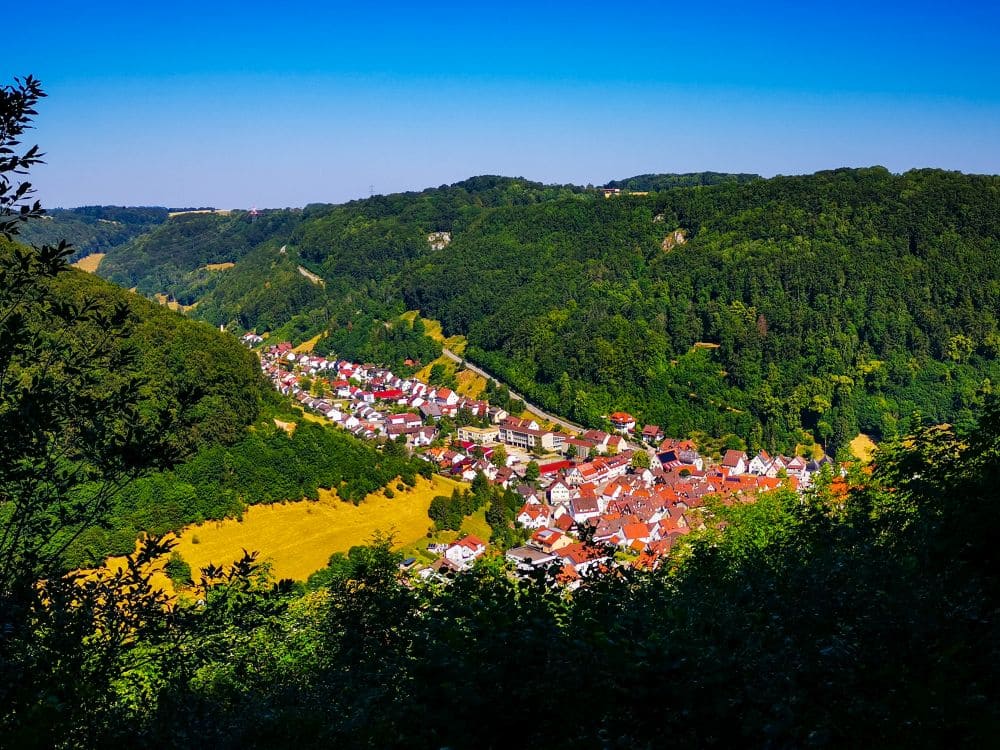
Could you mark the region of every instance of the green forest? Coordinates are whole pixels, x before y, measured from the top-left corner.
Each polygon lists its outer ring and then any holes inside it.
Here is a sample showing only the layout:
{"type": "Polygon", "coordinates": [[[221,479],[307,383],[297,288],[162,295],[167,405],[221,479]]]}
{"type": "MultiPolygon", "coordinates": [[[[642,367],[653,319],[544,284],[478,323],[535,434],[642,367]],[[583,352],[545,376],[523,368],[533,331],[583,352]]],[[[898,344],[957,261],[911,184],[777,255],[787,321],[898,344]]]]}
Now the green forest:
{"type": "Polygon", "coordinates": [[[622,183],[653,190],[648,195],[605,198],[599,191],[483,176],[441,188],[251,217],[198,215],[172,220],[108,254],[100,273],[125,286],[170,294],[212,323],[273,332],[297,340],[329,333],[323,351],[401,361],[419,351],[408,337],[396,347],[378,327],[411,308],[443,323],[445,333],[468,336],[467,357],[543,406],[584,424],[600,424],[602,415],[622,408],[677,435],[708,434],[734,447],[792,450],[797,443],[819,441],[835,454],[860,430],[882,440],[905,434],[924,418],[968,427],[998,378],[1000,282],[1000,178],[921,169],[897,175],[876,167],[761,180],[750,175],[641,176],[622,183]],[[435,249],[427,239],[431,232],[450,232],[451,242],[435,249]],[[206,262],[237,262],[223,273],[202,270],[206,262]],[[297,271],[300,265],[324,280],[315,284],[297,271]]]}
{"type": "MultiPolygon", "coordinates": [[[[46,537],[45,552],[55,554],[61,569],[96,565],[108,556],[130,553],[142,532],[161,534],[205,520],[239,516],[248,505],[317,497],[318,488],[335,489],[343,500],[355,503],[399,477],[412,486],[418,473],[431,470],[428,463],[411,459],[393,444],[382,450],[333,428],[308,422],[272,391],[260,372],[258,358],[234,338],[82,272],[63,268],[34,290],[38,302],[19,323],[23,330],[7,329],[9,347],[0,363],[9,383],[48,383],[61,389],[50,401],[27,401],[5,415],[3,438],[15,455],[20,444],[32,445],[38,460],[74,485],[62,510],[47,509],[39,534],[46,537]],[[80,412],[94,418],[83,434],[106,431],[99,446],[90,446],[89,452],[65,444],[60,420],[76,420],[80,412]],[[60,514],[94,506],[80,524],[59,524],[60,514]],[[25,430],[35,412],[50,410],[34,438],[25,430]],[[274,416],[301,425],[290,435],[274,426],[274,416]],[[114,416],[112,406],[128,399],[128,409],[114,416]],[[79,368],[84,359],[93,362],[90,369],[79,368]]],[[[32,250],[9,244],[0,245],[0,259],[11,294],[17,294],[17,264],[22,258],[31,273],[38,271],[32,250]]],[[[17,516],[17,508],[4,502],[0,507],[0,521],[7,523],[17,516]]],[[[15,554],[13,540],[4,538],[0,553],[15,554]]],[[[5,495],[21,481],[11,475],[5,495]]]]}
{"type": "MultiPolygon", "coordinates": [[[[1000,558],[1000,399],[989,387],[996,360],[997,180],[925,170],[898,176],[876,169],[671,189],[640,197],[606,198],[585,190],[485,177],[440,190],[288,213],[289,235],[257,238],[251,216],[211,217],[182,265],[156,253],[131,266],[124,246],[117,266],[134,285],[170,282],[205,293],[197,322],[68,267],[71,246],[16,244],[19,230],[44,215],[23,177],[42,156],[19,142],[44,92],[29,76],[0,88],[0,746],[15,748],[500,748],[977,748],[993,746],[1000,723],[1000,558]],[[617,401],[676,429],[727,429],[732,440],[781,444],[807,429],[834,442],[860,426],[885,438],[869,470],[855,469],[841,481],[827,472],[804,494],[782,487],[747,503],[710,502],[698,530],[659,569],[597,568],[573,592],[555,583],[556,569],[520,578],[492,554],[449,582],[404,580],[391,537],[379,536],[332,559],[308,584],[272,580],[255,552],[202,570],[194,596],[174,599],[151,583],[153,567],[174,544],[153,533],[111,574],[66,573],[66,556],[128,541],[130,529],[155,529],[328,485],[353,502],[387,478],[416,470],[398,443],[378,449],[304,421],[289,436],[267,424],[286,410],[266,386],[252,353],[213,326],[221,321],[311,334],[361,329],[339,345],[417,346],[420,322],[378,336],[409,306],[468,335],[475,356],[530,393],[583,418],[617,401]],[[203,282],[191,275],[220,255],[229,235],[244,237],[237,266],[203,282]],[[427,231],[452,232],[451,245],[433,249],[427,231]]],[[[478,478],[470,493],[436,499],[432,515],[443,529],[483,506],[498,544],[518,542],[509,525],[519,500],[478,478]]],[[[175,556],[168,572],[183,581],[193,573],[175,556]]]]}
{"type": "Polygon", "coordinates": [[[84,206],[70,209],[54,209],[46,211],[45,216],[22,227],[20,235],[22,241],[28,244],[39,246],[46,244],[55,245],[64,240],[73,246],[70,259],[75,260],[93,253],[106,252],[113,247],[122,245],[168,219],[168,208],[154,207],[84,206]]]}

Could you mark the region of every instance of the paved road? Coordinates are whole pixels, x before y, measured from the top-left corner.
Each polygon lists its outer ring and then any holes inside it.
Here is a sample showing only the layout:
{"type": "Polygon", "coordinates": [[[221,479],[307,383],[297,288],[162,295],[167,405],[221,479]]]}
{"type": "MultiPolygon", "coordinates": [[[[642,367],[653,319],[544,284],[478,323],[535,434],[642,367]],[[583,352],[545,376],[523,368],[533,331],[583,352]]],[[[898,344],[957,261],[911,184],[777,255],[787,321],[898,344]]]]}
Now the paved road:
{"type": "MultiPolygon", "coordinates": [[[[575,432],[581,432],[588,429],[582,426],[566,420],[545,411],[527,401],[524,396],[510,389],[510,397],[524,402],[526,410],[542,419],[575,432]]],[[[459,356],[444,346],[443,353],[445,357],[459,364],[463,364],[465,368],[485,378],[501,382],[498,378],[459,356]]]]}

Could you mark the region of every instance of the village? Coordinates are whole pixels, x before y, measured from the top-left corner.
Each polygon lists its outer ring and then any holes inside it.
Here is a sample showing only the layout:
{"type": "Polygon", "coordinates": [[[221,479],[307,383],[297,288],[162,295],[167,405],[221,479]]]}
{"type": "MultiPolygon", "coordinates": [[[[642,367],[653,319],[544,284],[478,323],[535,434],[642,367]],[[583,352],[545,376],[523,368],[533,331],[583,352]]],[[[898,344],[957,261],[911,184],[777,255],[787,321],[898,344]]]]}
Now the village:
{"type": "MultiPolygon", "coordinates": [[[[398,377],[382,366],[331,359],[295,351],[289,342],[269,346],[261,336],[249,332],[241,338],[248,347],[258,347],[263,372],[276,389],[308,411],[364,440],[403,441],[413,455],[434,465],[438,473],[468,483],[481,474],[491,483],[514,491],[524,499],[515,521],[527,540],[504,553],[519,574],[528,575],[540,569],[558,570],[557,580],[571,587],[596,568],[625,564],[652,570],[660,565],[680,538],[705,526],[704,510],[711,497],[729,502],[751,502],[760,494],[784,486],[801,492],[831,460],[827,457],[812,459],[728,450],[716,461],[702,456],[693,441],[666,436],[657,425],[638,426],[631,414],[616,411],[608,416],[610,430],[556,431],[531,418],[514,415],[485,401],[463,397],[451,388],[431,385],[415,377],[398,377]]],[[[429,546],[440,557],[415,573],[421,577],[443,577],[466,569],[488,552],[488,541],[469,534],[449,544],[429,546]]]]}

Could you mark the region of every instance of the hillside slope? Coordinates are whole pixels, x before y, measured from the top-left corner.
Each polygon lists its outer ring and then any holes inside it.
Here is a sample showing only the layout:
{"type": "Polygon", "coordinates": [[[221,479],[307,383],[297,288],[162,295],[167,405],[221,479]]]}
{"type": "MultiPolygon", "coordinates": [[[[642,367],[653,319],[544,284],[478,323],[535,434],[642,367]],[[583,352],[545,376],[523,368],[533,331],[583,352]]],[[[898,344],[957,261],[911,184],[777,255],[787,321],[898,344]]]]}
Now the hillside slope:
{"type": "Polygon", "coordinates": [[[70,209],[50,209],[39,220],[26,223],[20,230],[20,240],[27,244],[38,246],[45,244],[55,245],[62,239],[73,245],[72,261],[94,253],[101,253],[124,244],[135,237],[149,231],[167,219],[167,208],[151,207],[85,206],[70,209]]]}
{"type": "Polygon", "coordinates": [[[182,231],[170,222],[107,257],[100,272],[121,283],[201,300],[196,314],[214,323],[273,329],[300,339],[374,320],[391,320],[409,308],[442,322],[446,333],[468,336],[467,356],[550,410],[593,425],[614,408],[624,408],[673,432],[724,435],[728,444],[788,450],[813,438],[839,450],[861,429],[879,439],[908,430],[914,410],[932,419],[966,424],[1000,372],[1000,267],[1000,179],[923,169],[896,176],[881,168],[836,170],[808,176],[740,180],[606,199],[598,192],[487,176],[419,193],[375,197],[338,206],[312,206],[299,213],[275,212],[272,229],[244,218],[189,220],[182,231]],[[236,260],[236,266],[202,282],[201,264],[236,260]],[[299,264],[324,279],[325,286],[311,284],[293,270],[299,264]],[[432,242],[431,232],[448,232],[448,242],[432,242]]]}

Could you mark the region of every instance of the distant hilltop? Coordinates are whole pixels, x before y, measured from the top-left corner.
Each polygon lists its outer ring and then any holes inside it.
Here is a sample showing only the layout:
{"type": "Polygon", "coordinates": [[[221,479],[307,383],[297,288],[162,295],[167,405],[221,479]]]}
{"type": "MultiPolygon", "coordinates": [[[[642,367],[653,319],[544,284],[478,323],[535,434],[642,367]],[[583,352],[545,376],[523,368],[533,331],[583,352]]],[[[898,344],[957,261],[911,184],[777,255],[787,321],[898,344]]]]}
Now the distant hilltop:
{"type": "Polygon", "coordinates": [[[673,188],[717,185],[725,183],[732,183],[741,184],[761,179],[761,175],[746,173],[723,173],[707,171],[703,172],[676,174],[671,173],[657,174],[645,174],[608,182],[603,188],[606,194],[624,191],[633,192],[641,192],[660,191],[673,188]]]}

